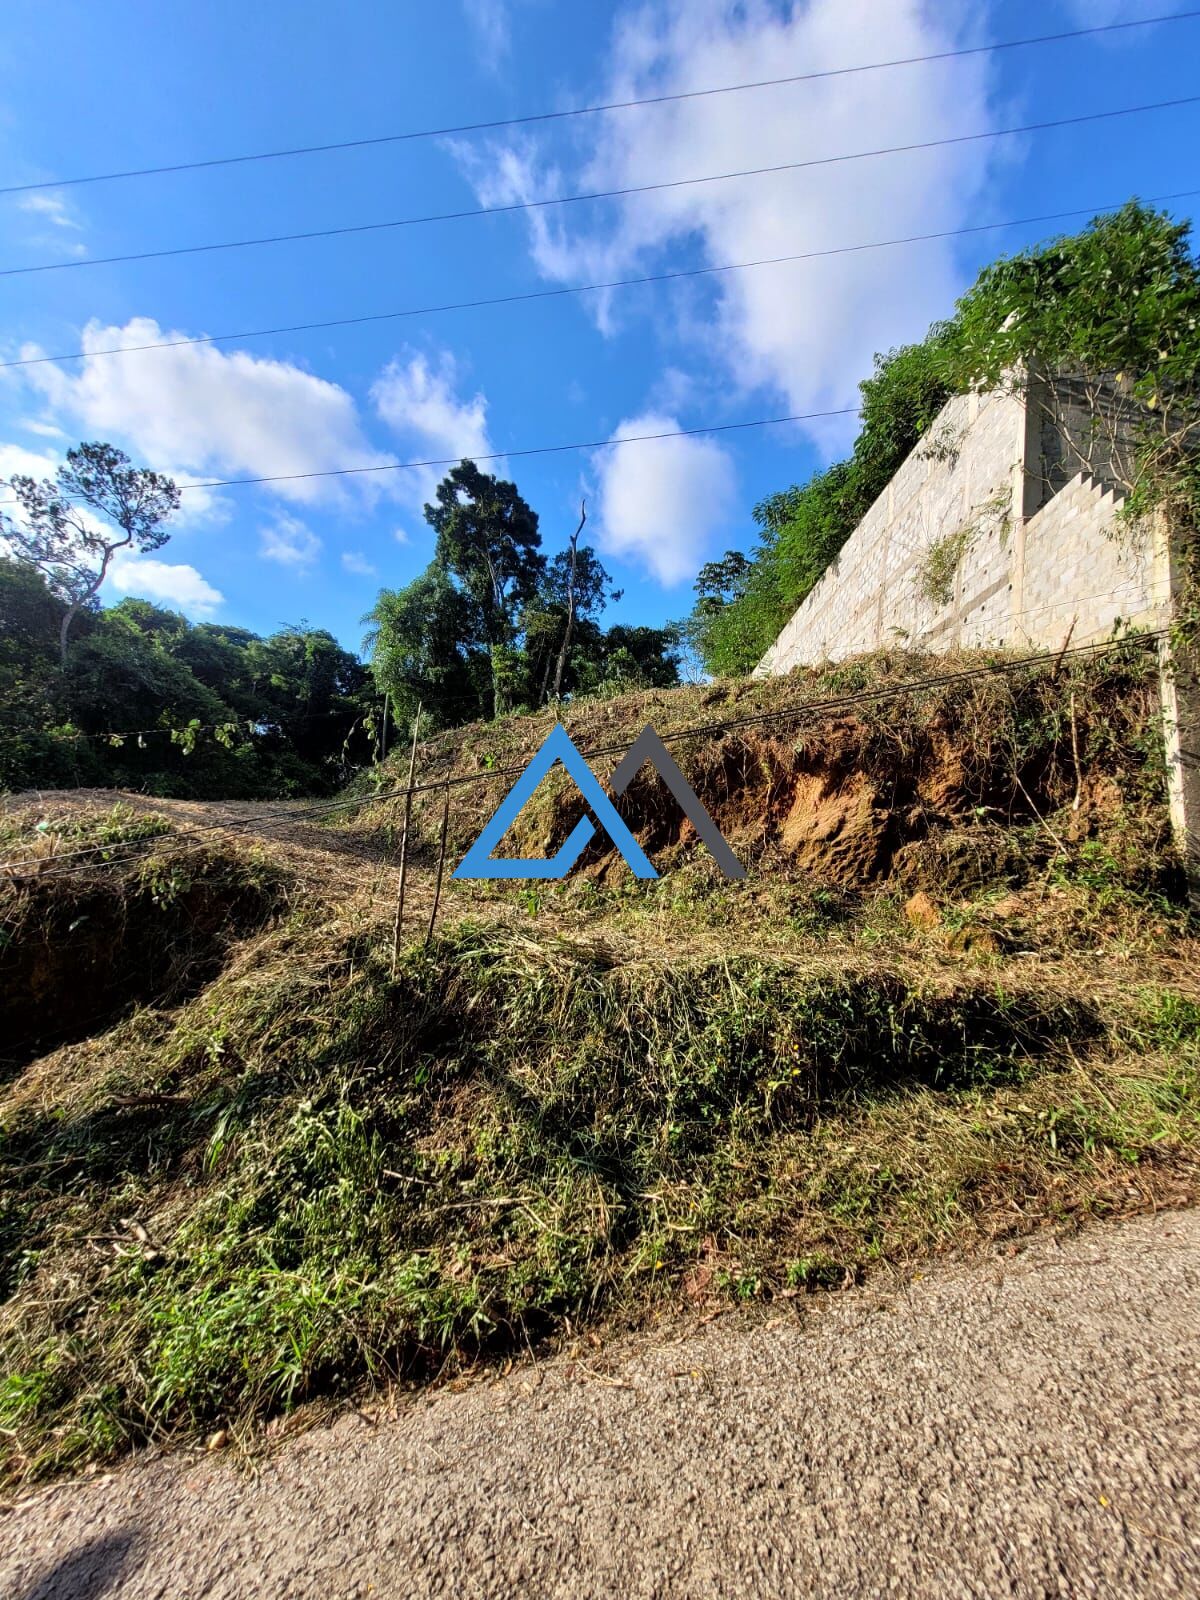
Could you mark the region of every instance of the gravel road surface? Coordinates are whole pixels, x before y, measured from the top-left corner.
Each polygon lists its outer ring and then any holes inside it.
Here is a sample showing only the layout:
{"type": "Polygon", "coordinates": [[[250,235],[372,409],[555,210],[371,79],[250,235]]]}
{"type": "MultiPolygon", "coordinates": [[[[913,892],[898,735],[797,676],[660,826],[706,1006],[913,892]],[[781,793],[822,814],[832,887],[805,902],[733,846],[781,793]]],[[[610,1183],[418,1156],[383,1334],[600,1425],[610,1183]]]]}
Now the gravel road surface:
{"type": "Polygon", "coordinates": [[[0,1592],[14,1600],[387,1597],[790,1596],[1198,1596],[1200,1585],[1200,1212],[1181,1212],[1091,1229],[1060,1247],[1046,1237],[1026,1249],[787,1308],[756,1323],[733,1317],[611,1346],[407,1404],[394,1420],[348,1416],[284,1444],[254,1479],[225,1455],[146,1457],[111,1474],[42,1491],[0,1517],[0,1592]]]}

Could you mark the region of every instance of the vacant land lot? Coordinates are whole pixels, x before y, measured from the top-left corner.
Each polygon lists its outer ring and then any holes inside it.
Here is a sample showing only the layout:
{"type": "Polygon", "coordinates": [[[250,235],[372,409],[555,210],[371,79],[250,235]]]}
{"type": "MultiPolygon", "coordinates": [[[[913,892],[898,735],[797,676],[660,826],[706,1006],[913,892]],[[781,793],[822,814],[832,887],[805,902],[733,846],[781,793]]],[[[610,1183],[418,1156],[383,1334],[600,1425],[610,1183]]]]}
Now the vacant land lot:
{"type": "MultiPolygon", "coordinates": [[[[921,688],[903,687],[930,665],[890,657],[789,681],[701,688],[581,704],[565,720],[602,775],[648,719],[669,737],[682,767],[749,870],[744,883],[721,878],[648,768],[620,801],[662,877],[644,884],[597,846],[563,884],[444,884],[436,931],[427,941],[446,793],[451,868],[550,723],[527,717],[439,736],[420,750],[405,923],[393,952],[395,869],[404,813],[391,768],[337,807],[206,807],[107,795],[29,796],[6,808],[0,886],[0,988],[6,1012],[0,1110],[0,1440],[12,1486],[116,1458],[134,1445],[223,1434],[248,1451],[288,1419],[492,1371],[525,1352],[742,1304],[787,1307],[938,1255],[1195,1200],[1200,1112],[1200,950],[1166,820],[1152,661],[1132,645],[1098,659],[1028,666],[967,660],[921,688]]],[[[579,819],[578,796],[549,780],[514,830],[521,853],[552,851],[579,819]]]]}

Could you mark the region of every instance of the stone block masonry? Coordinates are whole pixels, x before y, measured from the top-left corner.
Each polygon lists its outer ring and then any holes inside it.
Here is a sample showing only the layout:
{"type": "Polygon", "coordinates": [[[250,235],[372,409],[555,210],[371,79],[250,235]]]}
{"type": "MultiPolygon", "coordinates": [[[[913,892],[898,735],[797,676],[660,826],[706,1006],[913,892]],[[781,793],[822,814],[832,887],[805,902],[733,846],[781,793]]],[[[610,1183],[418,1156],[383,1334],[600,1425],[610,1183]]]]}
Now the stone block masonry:
{"type": "MultiPolygon", "coordinates": [[[[1050,649],[1099,641],[1133,628],[1166,628],[1181,581],[1179,557],[1161,516],[1135,527],[1118,517],[1131,437],[1129,409],[1111,393],[1088,392],[1079,379],[1043,375],[986,394],[953,397],[867,513],[755,670],[760,677],[895,647],[937,652],[960,648],[1050,649]]],[[[1169,798],[1173,827],[1189,872],[1193,905],[1200,912],[1200,666],[1193,655],[1180,659],[1163,639],[1160,681],[1169,798]]]]}
{"type": "Polygon", "coordinates": [[[1160,626],[1168,615],[1169,577],[1153,536],[1118,521],[1121,493],[1108,475],[1112,455],[1088,420],[1087,401],[1069,381],[1043,379],[988,394],[953,397],[851,535],[839,555],[778,636],[756,671],[768,676],[869,651],[900,647],[937,651],[961,647],[1054,648],[1069,635],[1075,645],[1105,638],[1124,625],[1160,626]]]}

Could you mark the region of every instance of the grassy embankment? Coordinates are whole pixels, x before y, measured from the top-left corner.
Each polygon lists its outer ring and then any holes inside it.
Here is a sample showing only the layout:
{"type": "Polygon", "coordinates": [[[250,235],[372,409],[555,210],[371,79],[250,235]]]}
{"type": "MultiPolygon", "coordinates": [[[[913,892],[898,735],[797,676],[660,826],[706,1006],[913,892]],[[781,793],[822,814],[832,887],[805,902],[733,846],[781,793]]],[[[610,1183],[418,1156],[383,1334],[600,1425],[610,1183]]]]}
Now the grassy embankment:
{"type": "MultiPolygon", "coordinates": [[[[962,683],[789,722],[711,733],[674,747],[681,765],[751,870],[743,885],[716,876],[647,775],[621,804],[664,876],[644,886],[599,853],[562,885],[454,886],[436,939],[406,947],[391,978],[388,908],[306,897],[261,850],[190,846],[167,828],[122,861],[122,841],[148,824],[124,812],[30,832],[35,810],[13,812],[5,847],[49,860],[45,873],[0,887],[0,972],[15,1025],[0,1107],[4,1161],[0,1207],[0,1426],[14,1480],[109,1456],[138,1441],[230,1425],[239,1438],[300,1401],[431,1378],[587,1322],[626,1325],[677,1304],[705,1308],[847,1284],[888,1263],[1196,1196],[1200,1123],[1200,943],[1183,907],[1164,813],[1152,677],[1144,651],[962,683]],[[64,879],[46,836],[98,837],[112,859],[64,879]]],[[[651,718],[661,732],[911,675],[920,663],[893,659],[775,684],[683,691],[580,706],[565,719],[581,747],[621,743],[651,718]]],[[[433,740],[420,757],[426,776],[495,771],[529,755],[549,723],[518,719],[433,740]]],[[[579,814],[562,785],[546,784],[513,848],[552,848],[579,814]]],[[[456,793],[451,842],[460,849],[500,796],[502,783],[456,793]]],[[[415,897],[424,897],[442,806],[435,792],[417,805],[415,897]]],[[[394,837],[396,805],[386,801],[330,825],[366,846],[394,837]]]]}

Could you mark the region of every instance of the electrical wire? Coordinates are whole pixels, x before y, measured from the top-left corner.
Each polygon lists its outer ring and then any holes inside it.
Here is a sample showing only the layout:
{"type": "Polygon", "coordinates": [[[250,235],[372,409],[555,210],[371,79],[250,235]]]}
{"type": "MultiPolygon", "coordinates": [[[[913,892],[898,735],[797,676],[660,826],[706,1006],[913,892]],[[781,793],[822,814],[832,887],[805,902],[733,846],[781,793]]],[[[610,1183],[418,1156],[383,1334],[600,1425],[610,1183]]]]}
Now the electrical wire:
{"type": "MultiPolygon", "coordinates": [[[[985,232],[1044,224],[1086,215],[1094,217],[1118,211],[1124,202],[1110,202],[1027,217],[969,225],[957,228],[739,262],[672,270],[653,274],[409,308],[254,329],[53,354],[43,354],[0,361],[0,371],[4,369],[197,346],[353,326],[474,309],[484,309],[717,275],[969,236],[985,232]]],[[[1144,197],[1145,205],[1159,205],[1200,196],[1200,188],[1144,197]]]]}
{"type": "MultiPolygon", "coordinates": [[[[613,448],[624,445],[782,425],[832,417],[858,415],[861,408],[851,406],[806,413],[720,424],[708,424],[686,429],[662,430],[657,432],[578,442],[473,453],[468,457],[476,463],[549,455],[586,450],[613,448]]],[[[394,471],[457,466],[465,456],[455,455],[448,457],[271,475],[225,480],[199,480],[179,485],[180,492],[202,489],[242,487],[275,483],[365,475],[394,471]]],[[[0,506],[19,504],[15,496],[0,501],[0,506]]]]}
{"type": "Polygon", "coordinates": [[[52,729],[42,730],[45,736],[64,742],[72,743],[87,739],[95,739],[108,742],[133,740],[151,736],[184,736],[221,729],[230,733],[247,732],[256,735],[261,728],[266,736],[272,736],[284,725],[304,724],[333,717],[358,719],[352,708],[334,708],[325,711],[293,714],[287,711],[263,715],[258,718],[244,716],[227,718],[210,724],[188,724],[175,728],[160,725],[129,730],[77,730],[62,732],[52,729]]]}
{"type": "MultiPolygon", "coordinates": [[[[1147,646],[1166,636],[1167,628],[1140,632],[1125,639],[1101,641],[1032,655],[817,700],[800,701],[768,711],[712,720],[659,734],[665,743],[795,720],[800,717],[833,714],[858,706],[969,681],[1034,669],[1047,664],[1147,646]]],[[[240,834],[250,832],[261,836],[303,820],[341,810],[368,807],[389,800],[492,782],[521,775],[527,763],[379,790],[369,795],[344,796],[281,814],[276,820],[264,822],[258,817],[230,823],[197,823],[173,828],[173,837],[240,834]]],[[[121,845],[94,845],[63,853],[55,860],[70,861],[108,851],[105,861],[83,861],[60,872],[40,870],[40,864],[18,859],[0,862],[0,870],[40,878],[62,878],[125,863],[155,846],[163,836],[155,836],[121,845]],[[135,852],[122,857],[114,853],[120,850],[135,852]]],[[[585,749],[579,754],[589,761],[628,752],[633,740],[585,749]]]]}
{"type": "MultiPolygon", "coordinates": [[[[179,728],[159,726],[128,730],[75,730],[67,733],[50,729],[42,730],[43,736],[65,743],[94,739],[108,744],[121,743],[153,736],[187,736],[220,730],[248,732],[252,738],[263,727],[267,736],[273,736],[283,724],[306,723],[332,717],[346,717],[352,714],[348,709],[334,708],[326,711],[293,716],[285,712],[273,719],[265,715],[261,718],[241,717],[207,724],[185,725],[179,728]]],[[[1010,623],[1050,610],[1117,599],[1140,585],[1139,579],[1130,578],[1117,589],[1052,601],[1017,613],[1004,613],[1003,621],[1010,623]]],[[[1151,605],[1156,605],[1166,599],[1169,586],[1165,578],[1149,584],[1147,592],[1151,605]]],[[[439,704],[479,704],[479,693],[441,697],[439,704]]],[[[914,599],[919,593],[919,579],[913,579],[905,598],[914,599]]]]}
{"type": "Polygon", "coordinates": [[[265,236],[139,251],[101,257],[85,257],[0,269],[0,278],[244,249],[376,232],[618,198],[830,166],[1018,135],[1090,124],[1200,103],[1200,94],[1137,105],[923,141],[718,173],[560,196],[551,196],[459,210],[265,236]]]}
{"type": "Polygon", "coordinates": [[[67,178],[42,180],[0,187],[0,194],[15,194],[291,158],[539,124],[635,108],[648,107],[942,61],[1073,40],[1149,26],[1191,20],[1200,15],[1195,9],[980,45],[759,80],[454,125],[220,157],[216,157],[67,178]]]}

